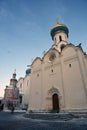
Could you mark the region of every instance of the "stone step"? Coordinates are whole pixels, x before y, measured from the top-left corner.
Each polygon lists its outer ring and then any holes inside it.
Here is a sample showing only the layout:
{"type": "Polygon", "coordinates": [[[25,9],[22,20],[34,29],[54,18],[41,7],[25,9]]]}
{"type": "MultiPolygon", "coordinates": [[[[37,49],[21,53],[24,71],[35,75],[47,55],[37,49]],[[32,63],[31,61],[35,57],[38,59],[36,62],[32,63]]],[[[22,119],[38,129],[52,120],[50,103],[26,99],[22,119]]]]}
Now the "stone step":
{"type": "Polygon", "coordinates": [[[87,118],[87,112],[71,112],[70,114],[75,116],[78,117],[82,117],[87,118]]]}
{"type": "Polygon", "coordinates": [[[69,120],[73,118],[75,118],[75,116],[71,114],[43,114],[39,113],[41,114],[31,113],[29,114],[24,115],[28,118],[35,119],[49,120],[69,120]]]}

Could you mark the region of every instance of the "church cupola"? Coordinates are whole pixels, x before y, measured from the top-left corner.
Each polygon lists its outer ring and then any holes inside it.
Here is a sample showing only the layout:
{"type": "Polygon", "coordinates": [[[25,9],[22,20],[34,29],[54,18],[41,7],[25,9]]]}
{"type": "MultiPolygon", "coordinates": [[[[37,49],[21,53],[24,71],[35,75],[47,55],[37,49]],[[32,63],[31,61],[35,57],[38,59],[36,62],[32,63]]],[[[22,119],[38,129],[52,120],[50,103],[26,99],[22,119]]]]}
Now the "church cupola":
{"type": "Polygon", "coordinates": [[[26,75],[29,75],[31,73],[31,69],[29,67],[26,71],[26,75]]]}
{"type": "Polygon", "coordinates": [[[16,70],[14,70],[13,77],[15,80],[16,76],[16,70]]]}
{"type": "Polygon", "coordinates": [[[53,41],[54,41],[54,45],[58,50],[60,53],[62,50],[66,45],[67,43],[68,45],[68,35],[69,31],[66,25],[65,24],[61,24],[57,22],[58,23],[54,26],[52,27],[54,28],[52,28],[50,33],[53,41]]]}

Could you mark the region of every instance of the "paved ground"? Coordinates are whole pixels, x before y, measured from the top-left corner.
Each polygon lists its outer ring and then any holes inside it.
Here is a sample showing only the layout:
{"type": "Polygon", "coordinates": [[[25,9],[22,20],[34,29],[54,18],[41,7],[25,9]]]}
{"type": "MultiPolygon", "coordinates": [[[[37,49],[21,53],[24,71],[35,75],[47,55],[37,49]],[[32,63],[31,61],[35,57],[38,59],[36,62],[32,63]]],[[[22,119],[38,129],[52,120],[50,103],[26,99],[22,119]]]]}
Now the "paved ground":
{"type": "Polygon", "coordinates": [[[87,130],[87,117],[83,117],[79,118],[78,116],[69,115],[65,114],[67,115],[57,114],[34,114],[26,115],[23,113],[16,113],[12,114],[9,112],[0,112],[0,130],[87,130]]]}

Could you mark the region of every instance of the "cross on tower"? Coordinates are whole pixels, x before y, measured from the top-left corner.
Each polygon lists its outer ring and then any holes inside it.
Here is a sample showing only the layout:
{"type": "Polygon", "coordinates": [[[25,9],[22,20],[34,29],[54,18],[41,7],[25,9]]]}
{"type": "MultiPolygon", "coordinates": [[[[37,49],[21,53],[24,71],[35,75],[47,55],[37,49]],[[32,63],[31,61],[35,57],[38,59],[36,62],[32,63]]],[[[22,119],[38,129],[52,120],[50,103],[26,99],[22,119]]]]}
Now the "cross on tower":
{"type": "Polygon", "coordinates": [[[57,24],[59,24],[59,18],[57,18],[56,21],[57,24]]]}

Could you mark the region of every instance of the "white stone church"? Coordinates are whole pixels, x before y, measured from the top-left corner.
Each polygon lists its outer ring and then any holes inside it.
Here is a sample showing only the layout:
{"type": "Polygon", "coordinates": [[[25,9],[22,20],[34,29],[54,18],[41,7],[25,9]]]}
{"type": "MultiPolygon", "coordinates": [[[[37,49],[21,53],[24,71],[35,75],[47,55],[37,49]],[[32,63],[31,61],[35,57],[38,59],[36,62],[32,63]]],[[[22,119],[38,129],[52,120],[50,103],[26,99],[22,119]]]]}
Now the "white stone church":
{"type": "Polygon", "coordinates": [[[30,81],[29,106],[28,110],[34,112],[47,112],[54,111],[58,112],[65,111],[86,111],[87,109],[87,54],[85,53],[84,52],[80,44],[77,46],[73,45],[75,44],[68,43],[68,35],[69,31],[67,26],[63,24],[57,23],[51,30],[51,36],[54,43],[50,49],[46,52],[42,58],[38,57],[32,62],[31,67],[30,81]]]}

